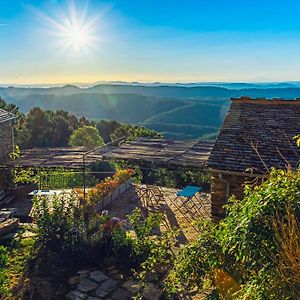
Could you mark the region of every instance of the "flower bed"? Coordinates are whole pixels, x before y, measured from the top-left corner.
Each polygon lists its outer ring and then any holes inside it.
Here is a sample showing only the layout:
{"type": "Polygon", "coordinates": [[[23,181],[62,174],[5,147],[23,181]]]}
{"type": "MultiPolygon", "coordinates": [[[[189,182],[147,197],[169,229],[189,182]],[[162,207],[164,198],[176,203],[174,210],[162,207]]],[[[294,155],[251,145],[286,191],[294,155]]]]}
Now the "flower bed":
{"type": "Polygon", "coordinates": [[[119,195],[123,193],[129,189],[133,181],[132,176],[134,171],[130,169],[125,170],[120,170],[115,173],[113,177],[109,177],[104,180],[88,191],[86,198],[87,203],[93,206],[96,211],[102,211],[109,204],[114,200],[119,197],[119,195]]]}

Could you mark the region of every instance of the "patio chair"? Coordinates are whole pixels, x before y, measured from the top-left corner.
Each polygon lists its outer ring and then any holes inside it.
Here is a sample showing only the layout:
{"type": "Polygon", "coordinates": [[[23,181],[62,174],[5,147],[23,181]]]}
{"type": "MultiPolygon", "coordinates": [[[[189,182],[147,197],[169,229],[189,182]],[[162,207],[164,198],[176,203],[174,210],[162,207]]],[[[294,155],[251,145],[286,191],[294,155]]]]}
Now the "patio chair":
{"type": "Polygon", "coordinates": [[[148,186],[150,190],[150,202],[151,206],[158,208],[160,208],[163,203],[165,203],[164,193],[163,193],[162,189],[158,186],[151,185],[149,186],[148,186]]]}
{"type": "Polygon", "coordinates": [[[138,185],[140,186],[136,186],[136,192],[139,198],[141,199],[143,207],[147,210],[152,211],[156,211],[160,210],[161,206],[165,201],[164,196],[164,194],[160,187],[151,185],[138,185]]]}

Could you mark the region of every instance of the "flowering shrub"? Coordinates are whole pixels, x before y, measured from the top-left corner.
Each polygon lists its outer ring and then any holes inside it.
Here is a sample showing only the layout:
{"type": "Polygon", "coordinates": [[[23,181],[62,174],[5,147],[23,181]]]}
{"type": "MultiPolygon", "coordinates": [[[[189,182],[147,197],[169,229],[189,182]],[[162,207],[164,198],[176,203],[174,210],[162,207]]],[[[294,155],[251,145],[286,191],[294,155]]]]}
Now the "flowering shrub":
{"type": "Polygon", "coordinates": [[[124,170],[120,170],[118,171],[111,177],[106,178],[105,180],[99,183],[87,193],[87,200],[89,204],[94,204],[98,202],[100,200],[114,191],[117,187],[126,182],[131,178],[134,172],[132,169],[128,169],[124,170]]]}
{"type": "Polygon", "coordinates": [[[126,169],[124,170],[118,170],[114,176],[115,180],[116,178],[120,184],[127,182],[133,175],[134,174],[134,170],[130,169],[126,169]]]}

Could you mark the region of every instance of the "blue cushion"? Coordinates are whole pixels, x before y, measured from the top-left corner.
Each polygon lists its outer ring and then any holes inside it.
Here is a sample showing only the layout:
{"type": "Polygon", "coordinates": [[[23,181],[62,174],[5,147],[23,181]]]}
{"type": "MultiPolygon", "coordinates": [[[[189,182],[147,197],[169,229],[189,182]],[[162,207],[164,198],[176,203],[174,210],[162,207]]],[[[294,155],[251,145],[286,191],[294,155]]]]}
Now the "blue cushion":
{"type": "Polygon", "coordinates": [[[192,197],[197,193],[201,191],[201,187],[193,186],[188,186],[186,187],[177,193],[177,196],[190,197],[192,197]]]}

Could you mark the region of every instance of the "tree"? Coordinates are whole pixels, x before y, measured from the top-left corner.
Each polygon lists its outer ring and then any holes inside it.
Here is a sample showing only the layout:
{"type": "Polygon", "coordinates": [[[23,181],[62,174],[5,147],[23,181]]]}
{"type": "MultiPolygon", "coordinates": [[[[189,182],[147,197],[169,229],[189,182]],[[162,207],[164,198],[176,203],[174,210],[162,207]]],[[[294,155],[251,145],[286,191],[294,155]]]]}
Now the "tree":
{"type": "Polygon", "coordinates": [[[102,138],[99,134],[97,129],[95,127],[91,126],[84,126],[79,128],[73,132],[70,138],[69,145],[74,146],[85,146],[87,147],[100,146],[104,145],[104,142],[102,138]]]}
{"type": "Polygon", "coordinates": [[[106,143],[110,142],[111,140],[111,136],[118,128],[122,127],[122,124],[114,120],[101,120],[99,121],[94,123],[95,127],[98,129],[99,133],[103,138],[106,143]]]}
{"type": "Polygon", "coordinates": [[[37,107],[31,109],[26,119],[26,130],[24,130],[29,132],[24,133],[28,138],[29,136],[29,140],[27,140],[27,145],[24,146],[27,147],[49,147],[49,137],[50,125],[51,125],[50,121],[49,116],[46,112],[41,109],[37,107]]]}
{"type": "Polygon", "coordinates": [[[126,124],[128,125],[123,125],[117,128],[111,135],[111,140],[115,140],[120,138],[123,137],[127,138],[128,140],[132,140],[139,137],[159,138],[161,138],[162,134],[154,130],[149,129],[142,126],[132,125],[130,125],[126,124]]]}

